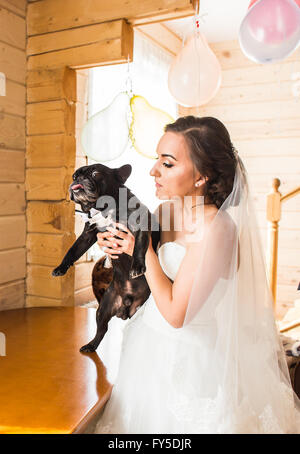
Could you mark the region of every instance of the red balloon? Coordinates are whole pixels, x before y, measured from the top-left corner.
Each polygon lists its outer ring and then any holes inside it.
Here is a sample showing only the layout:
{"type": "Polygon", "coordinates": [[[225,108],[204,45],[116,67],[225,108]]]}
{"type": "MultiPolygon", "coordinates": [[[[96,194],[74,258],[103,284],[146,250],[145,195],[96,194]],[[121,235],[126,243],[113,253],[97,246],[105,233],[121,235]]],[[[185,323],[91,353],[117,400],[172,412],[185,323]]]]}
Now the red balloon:
{"type": "MultiPolygon", "coordinates": [[[[252,5],[253,5],[259,0],[251,0],[249,5],[248,9],[250,9],[252,5]]],[[[297,4],[300,8],[300,0],[294,0],[297,4]]]]}

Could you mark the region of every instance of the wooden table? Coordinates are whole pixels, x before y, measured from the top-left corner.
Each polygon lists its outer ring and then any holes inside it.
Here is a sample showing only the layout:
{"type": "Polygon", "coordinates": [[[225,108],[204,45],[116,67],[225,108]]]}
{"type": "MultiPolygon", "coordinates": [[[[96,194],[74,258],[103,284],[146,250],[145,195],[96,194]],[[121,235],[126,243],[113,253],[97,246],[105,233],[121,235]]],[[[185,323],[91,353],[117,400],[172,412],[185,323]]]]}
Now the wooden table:
{"type": "Polygon", "coordinates": [[[79,348],[93,338],[96,331],[95,309],[76,307],[48,308],[30,308],[4,311],[0,311],[0,332],[4,333],[6,338],[6,356],[0,356],[0,433],[33,433],[37,434],[46,433],[66,434],[82,432],[92,419],[104,406],[111,394],[112,385],[106,378],[106,370],[97,353],[83,354],[79,352],[79,348]]]}

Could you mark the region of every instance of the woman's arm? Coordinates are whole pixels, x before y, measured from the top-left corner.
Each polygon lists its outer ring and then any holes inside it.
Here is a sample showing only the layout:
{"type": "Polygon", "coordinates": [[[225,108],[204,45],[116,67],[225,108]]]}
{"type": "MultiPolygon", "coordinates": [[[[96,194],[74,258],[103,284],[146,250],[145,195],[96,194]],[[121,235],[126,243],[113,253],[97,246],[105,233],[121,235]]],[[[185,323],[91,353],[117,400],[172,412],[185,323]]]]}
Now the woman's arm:
{"type": "Polygon", "coordinates": [[[172,326],[177,327],[176,315],[174,312],[172,304],[172,287],[173,285],[162,269],[159,262],[158,257],[153,249],[151,241],[146,254],[145,260],[146,270],[145,275],[153,297],[157,306],[159,310],[163,316],[172,326]]]}

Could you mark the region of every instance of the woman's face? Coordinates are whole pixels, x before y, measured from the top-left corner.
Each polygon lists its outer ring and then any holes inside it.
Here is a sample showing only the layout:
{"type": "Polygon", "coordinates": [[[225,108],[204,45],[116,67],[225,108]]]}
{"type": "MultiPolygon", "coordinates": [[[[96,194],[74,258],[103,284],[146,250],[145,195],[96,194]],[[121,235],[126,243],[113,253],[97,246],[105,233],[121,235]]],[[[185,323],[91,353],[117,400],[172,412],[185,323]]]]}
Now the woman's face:
{"type": "Polygon", "coordinates": [[[175,197],[183,197],[189,195],[195,194],[195,184],[201,176],[199,172],[195,169],[189,156],[189,152],[184,138],[182,134],[171,132],[166,132],[161,138],[157,147],[157,161],[150,171],[150,175],[155,177],[156,189],[156,196],[160,199],[171,199],[175,197]]]}

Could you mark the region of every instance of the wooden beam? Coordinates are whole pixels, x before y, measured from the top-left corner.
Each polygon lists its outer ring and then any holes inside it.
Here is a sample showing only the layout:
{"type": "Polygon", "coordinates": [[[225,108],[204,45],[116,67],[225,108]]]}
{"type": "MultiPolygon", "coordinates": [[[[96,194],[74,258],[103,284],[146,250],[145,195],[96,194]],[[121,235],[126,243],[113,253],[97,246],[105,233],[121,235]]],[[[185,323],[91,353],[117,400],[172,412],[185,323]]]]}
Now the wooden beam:
{"type": "Polygon", "coordinates": [[[66,67],[55,69],[44,69],[28,71],[27,78],[27,103],[44,101],[59,100],[64,99],[70,101],[76,102],[77,95],[76,94],[77,89],[76,84],[76,72],[66,67]]]}
{"type": "Polygon", "coordinates": [[[56,235],[44,233],[28,233],[26,242],[27,256],[27,263],[42,265],[53,266],[53,268],[59,265],[64,256],[71,246],[75,242],[76,238],[74,233],[64,232],[66,233],[56,235]]]}
{"type": "Polygon", "coordinates": [[[93,29],[91,33],[89,27],[84,27],[79,30],[69,30],[61,33],[62,35],[66,34],[67,38],[67,42],[71,45],[73,35],[76,37],[74,46],[61,49],[62,43],[61,39],[58,50],[30,56],[28,60],[28,70],[60,68],[66,66],[76,69],[127,62],[128,58],[132,62],[133,54],[133,28],[123,20],[117,22],[118,34],[114,26],[111,38],[107,39],[97,39],[97,35],[93,29]]]}
{"type": "Polygon", "coordinates": [[[142,25],[135,27],[134,31],[139,33],[155,44],[160,47],[165,51],[173,56],[178,54],[182,47],[182,42],[180,38],[163,24],[159,23],[152,24],[142,25]]]}
{"type": "Polygon", "coordinates": [[[30,135],[53,134],[58,134],[62,133],[69,134],[75,134],[75,104],[70,104],[63,100],[53,101],[29,104],[27,107],[27,134],[30,135]]]}
{"type": "Polygon", "coordinates": [[[67,169],[64,167],[60,168],[41,168],[27,169],[26,174],[26,192],[27,200],[47,200],[45,201],[54,200],[52,201],[65,199],[68,195],[68,189],[72,180],[71,176],[75,169],[67,169]]]}
{"type": "Polygon", "coordinates": [[[74,300],[74,267],[71,267],[64,276],[56,277],[52,276],[53,266],[29,265],[27,268],[27,294],[30,295],[57,299],[66,300],[72,303],[69,296],[73,294],[73,302],[74,300]]]}
{"type": "Polygon", "coordinates": [[[29,201],[27,205],[27,209],[26,213],[27,217],[27,231],[31,232],[59,233],[70,232],[74,231],[75,220],[74,203],[65,200],[59,203],[49,202],[29,201]]]}
{"type": "MultiPolygon", "coordinates": [[[[49,135],[27,136],[27,145],[26,160],[27,168],[34,168],[45,167],[49,168],[58,167],[71,167],[75,168],[75,158],[76,140],[74,136],[61,134],[49,135]]],[[[1,151],[0,153],[0,159],[1,157],[1,151]]]]}
{"type": "Polygon", "coordinates": [[[162,20],[178,18],[181,15],[190,15],[194,14],[193,0],[146,0],[142,1],[130,0],[125,1],[123,0],[89,0],[87,8],[86,0],[47,0],[47,1],[28,3],[27,24],[28,36],[36,35],[65,29],[74,28],[126,18],[130,22],[137,24],[141,21],[144,23],[162,20]]]}
{"type": "Polygon", "coordinates": [[[92,25],[40,35],[33,36],[28,38],[27,49],[27,54],[28,56],[61,50],[70,49],[75,47],[107,41],[111,41],[122,38],[122,27],[129,25],[123,20],[114,21],[100,24],[92,25]]]}

